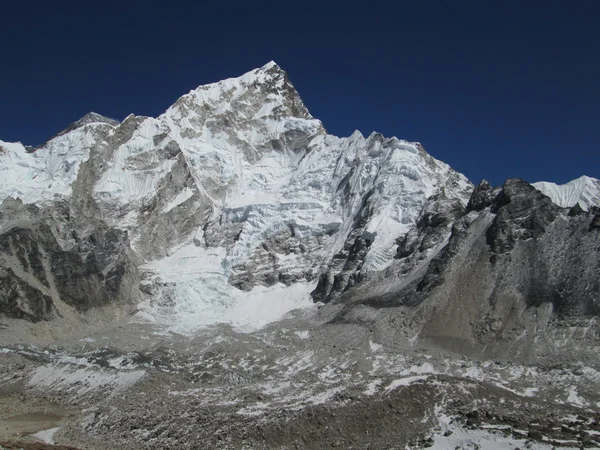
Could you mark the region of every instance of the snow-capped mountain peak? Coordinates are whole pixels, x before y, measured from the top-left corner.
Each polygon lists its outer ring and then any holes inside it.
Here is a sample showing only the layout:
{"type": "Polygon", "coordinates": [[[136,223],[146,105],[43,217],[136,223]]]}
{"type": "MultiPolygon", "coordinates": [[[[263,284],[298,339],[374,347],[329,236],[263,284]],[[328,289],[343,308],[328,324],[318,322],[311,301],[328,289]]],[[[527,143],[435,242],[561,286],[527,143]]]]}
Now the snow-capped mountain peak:
{"type": "Polygon", "coordinates": [[[0,173],[0,177],[3,181],[0,185],[0,202],[8,197],[19,198],[26,203],[39,203],[54,199],[57,196],[69,195],[71,191],[71,186],[78,176],[80,165],[89,158],[91,149],[101,144],[119,123],[96,113],[88,113],[84,117],[73,123],[40,146],[35,148],[25,146],[20,142],[13,143],[0,141],[0,173]]]}
{"type": "Polygon", "coordinates": [[[88,124],[95,123],[105,123],[116,127],[119,123],[119,121],[102,115],[94,112],[89,112],[80,119],[71,124],[67,129],[59,134],[64,134],[64,133],[88,124]]]}
{"type": "Polygon", "coordinates": [[[583,176],[562,185],[549,182],[543,182],[533,183],[533,186],[551,199],[557,205],[563,207],[572,207],[579,204],[583,210],[588,210],[592,206],[600,207],[600,180],[587,176],[583,176]]]}
{"type": "Polygon", "coordinates": [[[241,76],[198,87],[181,97],[158,118],[130,116],[118,124],[93,113],[85,116],[77,126],[49,141],[44,148],[25,156],[22,148],[11,147],[17,155],[35,160],[38,184],[25,193],[20,179],[5,193],[33,202],[74,194],[99,210],[94,213],[112,227],[127,231],[134,251],[145,261],[146,282],[152,292],[148,305],[140,309],[154,315],[164,313],[163,299],[173,299],[168,313],[191,319],[194,325],[224,320],[233,305],[252,294],[239,292],[261,292],[257,299],[283,295],[311,303],[309,295],[325,270],[333,277],[344,268],[335,266],[356,242],[369,242],[361,257],[353,261],[353,272],[371,273],[386,269],[395,261],[399,240],[412,228],[428,198],[439,193],[466,206],[473,185],[463,176],[426,153],[421,145],[372,133],[366,138],[358,130],[346,139],[326,134],[323,124],[311,115],[284,71],[274,61],[241,76]]]}
{"type": "Polygon", "coordinates": [[[275,119],[285,117],[294,117],[304,119],[313,119],[300,97],[300,96],[291,83],[286,72],[278,66],[275,62],[271,61],[262,67],[248,72],[242,76],[200,86],[180,98],[165,114],[173,116],[183,115],[191,109],[204,108],[209,109],[212,114],[221,114],[234,111],[236,116],[243,116],[256,119],[270,117],[275,119]],[[260,106],[255,110],[252,106],[260,106]]]}
{"type": "MultiPolygon", "coordinates": [[[[0,390],[17,393],[15,414],[47,408],[86,409],[61,419],[58,426],[25,438],[81,448],[188,448],[201,440],[206,448],[356,447],[455,448],[550,448],[550,444],[582,447],[599,443],[600,267],[600,208],[600,180],[584,177],[562,186],[511,179],[496,188],[484,180],[476,188],[461,174],[429,155],[420,143],[356,131],[349,137],[332,136],[309,112],[283,70],[272,62],[239,77],[199,87],[183,96],[157,118],[129,115],[120,123],[91,112],[38,148],[0,141],[0,361],[0,390]],[[467,398],[477,398],[478,415],[467,398]]],[[[0,446],[20,429],[0,431],[0,446]]]]}

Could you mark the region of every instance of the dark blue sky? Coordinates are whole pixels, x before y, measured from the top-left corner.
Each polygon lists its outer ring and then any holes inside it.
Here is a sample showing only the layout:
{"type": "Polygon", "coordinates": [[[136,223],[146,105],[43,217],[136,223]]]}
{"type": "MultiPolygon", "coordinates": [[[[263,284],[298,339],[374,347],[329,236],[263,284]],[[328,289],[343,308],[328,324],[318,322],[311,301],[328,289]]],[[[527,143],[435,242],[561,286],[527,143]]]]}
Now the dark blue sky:
{"type": "Polygon", "coordinates": [[[122,120],[128,113],[157,116],[180,96],[199,85],[238,75],[273,60],[285,69],[313,115],[321,119],[331,134],[350,135],[355,128],[367,135],[372,131],[422,142],[427,150],[477,182],[484,177],[499,185],[507,177],[564,182],[584,174],[600,178],[600,2],[591,0],[549,1],[371,1],[353,7],[351,2],[242,2],[232,1],[210,2],[140,2],[123,0],[94,2],[4,2],[0,18],[0,139],[37,145],[90,110],[122,120]]]}

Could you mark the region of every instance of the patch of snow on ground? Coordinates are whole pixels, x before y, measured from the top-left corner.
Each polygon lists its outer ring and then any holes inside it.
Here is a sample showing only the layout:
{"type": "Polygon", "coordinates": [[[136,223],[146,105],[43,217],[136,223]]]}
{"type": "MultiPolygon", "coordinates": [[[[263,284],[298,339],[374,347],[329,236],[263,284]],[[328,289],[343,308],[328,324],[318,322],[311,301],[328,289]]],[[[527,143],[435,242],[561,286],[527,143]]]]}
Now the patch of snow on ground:
{"type": "Polygon", "coordinates": [[[53,445],[54,443],[54,436],[59,429],[60,431],[60,427],[56,427],[49,429],[40,431],[36,433],[31,435],[32,438],[40,442],[47,444],[53,445]]]}
{"type": "Polygon", "coordinates": [[[539,388],[527,388],[522,392],[522,396],[529,397],[536,397],[539,391],[539,388]]]}
{"type": "Polygon", "coordinates": [[[419,366],[415,365],[412,366],[407,370],[400,373],[404,375],[413,373],[418,374],[426,374],[435,373],[434,367],[431,363],[427,362],[426,362],[419,366]]]}
{"type": "Polygon", "coordinates": [[[94,370],[90,368],[77,368],[55,365],[51,364],[38,367],[32,373],[28,381],[28,387],[38,389],[55,389],[67,391],[77,396],[82,396],[97,390],[109,389],[110,390],[118,390],[125,389],[133,385],[137,382],[144,376],[146,372],[142,370],[128,371],[120,371],[94,370]]]}
{"type": "Polygon", "coordinates": [[[558,447],[530,441],[525,446],[525,441],[517,439],[500,432],[494,432],[490,430],[473,429],[475,430],[461,428],[454,423],[452,418],[443,412],[443,408],[437,406],[435,409],[435,414],[439,423],[440,433],[434,436],[434,442],[430,449],[435,450],[460,449],[469,450],[477,450],[481,449],[492,450],[505,450],[519,448],[525,448],[537,450],[548,450],[552,449],[561,450],[566,450],[568,447],[558,447]]]}
{"type": "Polygon", "coordinates": [[[314,284],[301,282],[289,286],[279,283],[271,287],[257,286],[251,292],[235,291],[234,293],[236,300],[232,308],[228,310],[224,319],[241,331],[250,332],[261,328],[269,323],[276,321],[282,318],[289,312],[296,309],[312,307],[314,304],[309,294],[314,288],[314,284]]]}
{"type": "Polygon", "coordinates": [[[380,344],[376,343],[372,341],[369,341],[369,346],[371,351],[374,352],[378,352],[383,346],[380,344]]]}
{"type": "Polygon", "coordinates": [[[369,396],[374,395],[376,394],[378,390],[378,386],[381,385],[382,381],[381,379],[377,379],[370,381],[367,385],[366,389],[363,392],[364,395],[368,395],[369,396]]]}
{"type": "Polygon", "coordinates": [[[429,447],[432,450],[443,450],[452,449],[475,450],[483,449],[490,450],[505,450],[519,448],[526,448],[536,450],[565,450],[574,448],[572,447],[560,447],[528,441],[527,447],[525,447],[525,441],[513,438],[502,433],[495,433],[485,430],[469,430],[461,428],[455,428],[450,436],[443,436],[439,435],[435,437],[433,446],[429,447]]]}
{"type": "Polygon", "coordinates": [[[295,333],[299,338],[304,340],[309,339],[310,335],[309,331],[296,331],[295,333]]]}
{"type": "Polygon", "coordinates": [[[575,387],[571,387],[569,391],[569,396],[568,394],[567,402],[575,405],[584,407],[587,406],[587,402],[581,397],[579,396],[576,388],[575,387]]]}
{"type": "Polygon", "coordinates": [[[428,376],[410,376],[412,377],[407,377],[399,379],[394,380],[385,388],[385,392],[388,393],[398,388],[399,387],[408,386],[416,382],[421,381],[428,379],[428,376]]]}

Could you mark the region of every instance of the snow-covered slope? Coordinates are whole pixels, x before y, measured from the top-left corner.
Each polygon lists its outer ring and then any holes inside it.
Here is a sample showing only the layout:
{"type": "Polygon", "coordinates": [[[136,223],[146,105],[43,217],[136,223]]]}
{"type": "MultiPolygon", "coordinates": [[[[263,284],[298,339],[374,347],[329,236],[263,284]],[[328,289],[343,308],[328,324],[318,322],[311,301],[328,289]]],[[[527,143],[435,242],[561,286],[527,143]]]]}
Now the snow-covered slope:
{"type": "Polygon", "coordinates": [[[321,122],[311,116],[283,70],[273,62],[239,77],[200,87],[181,97],[158,118],[130,116],[119,124],[97,115],[87,116],[32,153],[19,144],[0,143],[5,154],[0,159],[1,169],[6,175],[0,189],[0,199],[10,196],[40,204],[57,196],[72,195],[99,209],[93,212],[110,226],[127,230],[133,248],[144,261],[145,289],[151,296],[142,306],[140,316],[166,317],[165,304],[185,317],[196,316],[198,325],[231,317],[222,309],[232,308],[249,297],[238,292],[260,293],[260,298],[273,302],[273,296],[287,297],[293,286],[293,297],[306,304],[320,275],[357,232],[370,242],[361,269],[365,273],[381,271],[390,265],[396,256],[397,242],[411,228],[428,198],[441,193],[465,206],[472,190],[471,182],[445,164],[429,156],[419,144],[373,134],[365,138],[358,131],[346,139],[328,135],[321,122]],[[189,265],[189,271],[174,271],[170,268],[189,265]]]}
{"type": "Polygon", "coordinates": [[[558,185],[554,183],[546,182],[541,182],[533,183],[533,186],[547,196],[557,205],[563,207],[572,207],[578,204],[585,210],[589,210],[590,206],[595,206],[600,207],[600,180],[586,176],[583,176],[562,185],[558,185]]]}
{"type": "Polygon", "coordinates": [[[39,148],[26,148],[23,144],[0,141],[0,201],[8,197],[20,198],[27,203],[38,203],[52,199],[56,196],[70,195],[71,185],[75,180],[79,170],[80,164],[88,159],[90,150],[93,146],[100,145],[105,137],[118,123],[95,113],[90,113],[70,126],[63,132],[51,139],[39,148]]]}

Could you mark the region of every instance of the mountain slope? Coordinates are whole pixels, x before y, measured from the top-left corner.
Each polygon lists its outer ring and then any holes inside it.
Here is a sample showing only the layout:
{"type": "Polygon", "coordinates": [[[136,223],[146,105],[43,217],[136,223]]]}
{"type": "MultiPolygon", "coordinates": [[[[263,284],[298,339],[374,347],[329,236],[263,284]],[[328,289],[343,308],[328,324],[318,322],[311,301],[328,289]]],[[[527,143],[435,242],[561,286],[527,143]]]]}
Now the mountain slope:
{"type": "MultiPolygon", "coordinates": [[[[2,191],[2,197],[15,197],[50,208],[49,202],[67,199],[77,209],[72,215],[97,219],[108,227],[125,231],[134,253],[144,261],[141,274],[146,301],[139,305],[141,318],[181,322],[184,318],[193,327],[228,319],[232,311],[248,309],[239,304],[252,292],[253,298],[285,297],[294,299],[280,313],[300,304],[311,304],[309,295],[324,270],[335,272],[340,253],[358,238],[370,241],[360,263],[364,273],[380,271],[393,262],[398,239],[408,231],[428,197],[442,192],[465,206],[473,186],[466,178],[432,157],[418,144],[374,134],[366,138],[357,132],[347,139],[327,135],[321,122],[311,116],[281,67],[272,62],[242,76],[198,88],[185,95],[156,119],[130,115],[120,125],[91,113],[31,153],[19,144],[0,143],[10,154],[2,160],[6,171],[18,169],[2,191]],[[174,271],[167,266],[187,269],[174,271]]],[[[241,314],[245,322],[262,319],[241,314]]],[[[63,248],[70,248],[75,242],[63,242],[63,248]]]]}
{"type": "Polygon", "coordinates": [[[500,188],[493,188],[485,182],[476,188],[466,209],[441,198],[432,198],[411,231],[400,245],[398,259],[388,270],[368,279],[335,300],[342,308],[333,322],[365,323],[388,334],[406,336],[406,340],[422,342],[463,354],[486,359],[496,358],[534,362],[595,360],[600,347],[600,335],[596,319],[600,314],[600,265],[597,260],[600,250],[600,210],[592,207],[589,213],[578,207],[563,210],[525,181],[509,180],[500,188]],[[390,316],[396,317],[391,326],[383,319],[390,316]]]}
{"type": "Polygon", "coordinates": [[[533,183],[534,187],[552,199],[555,204],[562,207],[572,207],[578,204],[586,211],[592,206],[600,207],[600,180],[584,176],[562,185],[558,185],[554,183],[544,182],[533,183]]]}
{"type": "Polygon", "coordinates": [[[590,320],[598,315],[597,253],[597,180],[583,177],[564,187],[511,181],[495,189],[484,183],[476,191],[465,177],[429,155],[420,144],[374,134],[364,138],[358,131],[345,139],[327,134],[322,123],[311,116],[285,72],[273,62],[242,76],[197,88],[182,97],[157,118],[129,116],[120,124],[91,112],[37,149],[1,142],[0,167],[6,176],[1,186],[0,235],[4,248],[0,263],[3,278],[2,307],[4,315],[37,321],[79,316],[81,312],[116,303],[120,311],[135,310],[134,318],[185,333],[214,323],[228,323],[249,330],[278,319],[290,310],[320,302],[344,309],[335,320],[353,321],[365,311],[378,317],[380,308],[393,308],[403,319],[399,331],[412,341],[429,339],[455,349],[505,355],[504,339],[512,345],[510,352],[524,354],[551,347],[562,329],[531,319],[531,313],[557,324],[579,319],[577,327],[595,327],[590,320]],[[547,328],[548,343],[534,351],[522,332],[533,334],[547,328]],[[579,202],[581,208],[560,209],[579,202]],[[586,251],[576,250],[583,241],[586,251]]]}
{"type": "Polygon", "coordinates": [[[10,197],[22,199],[25,203],[40,203],[51,200],[56,196],[68,196],[71,192],[71,186],[77,177],[81,163],[88,159],[91,149],[101,144],[116,126],[116,122],[91,112],[48,141],[39,148],[27,147],[20,143],[9,143],[0,140],[0,200],[10,197]]]}

